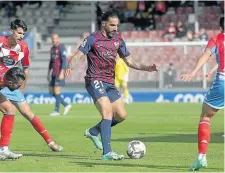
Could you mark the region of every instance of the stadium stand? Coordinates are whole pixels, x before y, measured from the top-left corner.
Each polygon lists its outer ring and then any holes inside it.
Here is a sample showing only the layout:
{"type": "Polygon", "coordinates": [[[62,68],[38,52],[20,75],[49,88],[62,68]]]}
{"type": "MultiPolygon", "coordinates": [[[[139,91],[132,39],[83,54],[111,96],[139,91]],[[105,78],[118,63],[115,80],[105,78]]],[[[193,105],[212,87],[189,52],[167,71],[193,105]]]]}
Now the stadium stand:
{"type": "MultiPolygon", "coordinates": [[[[17,17],[25,20],[29,28],[36,26],[38,32],[42,37],[42,43],[36,54],[32,57],[31,72],[28,84],[33,88],[37,89],[47,85],[46,77],[49,58],[49,52],[51,45],[50,34],[53,32],[57,32],[60,36],[61,42],[65,43],[69,54],[80,44],[83,38],[91,32],[92,21],[97,21],[97,16],[92,15],[91,10],[96,11],[96,6],[87,1],[69,1],[64,5],[59,5],[54,1],[43,1],[39,3],[25,3],[17,5],[15,16],[7,16],[8,14],[4,8],[0,8],[0,15],[5,17],[0,18],[0,24],[3,32],[9,27],[9,22],[17,17]]],[[[193,30],[193,23],[191,23],[191,18],[194,12],[193,6],[188,4],[184,5],[174,6],[168,5],[167,12],[164,14],[154,14],[154,18],[156,26],[154,30],[136,30],[135,25],[124,18],[125,17],[120,15],[123,19],[120,28],[122,37],[128,42],[144,42],[142,41],[161,42],[168,41],[163,36],[165,33],[165,29],[169,22],[177,22],[178,20],[182,21],[185,26],[189,30],[193,30]]],[[[186,54],[183,47],[170,47],[134,47],[130,48],[132,55],[137,58],[138,61],[156,63],[165,69],[169,61],[174,64],[177,71],[177,81],[179,81],[179,75],[187,70],[193,64],[196,57],[200,55],[202,48],[198,46],[194,47],[187,47],[187,52],[191,52],[191,54],[186,54]]],[[[205,28],[208,36],[210,38],[214,36],[219,32],[218,27],[218,20],[221,14],[221,7],[215,4],[206,7],[203,3],[199,3],[199,20],[200,28],[205,28]]],[[[118,2],[114,5],[110,2],[102,1],[97,4],[103,12],[109,8],[116,8],[124,13],[126,18],[135,15],[133,8],[138,6],[138,3],[129,4],[125,2],[118,2]]],[[[74,72],[73,77],[66,82],[71,83],[82,83],[84,82],[83,78],[85,74],[86,64],[86,59],[83,59],[79,64],[74,72]]],[[[130,70],[130,81],[133,82],[138,81],[155,80],[157,81],[160,77],[156,74],[146,73],[130,70]]],[[[195,80],[201,80],[203,74],[199,73],[195,80]]],[[[215,63],[213,63],[207,68],[209,68],[215,63]]],[[[180,41],[176,39],[175,41],[180,41]]]]}

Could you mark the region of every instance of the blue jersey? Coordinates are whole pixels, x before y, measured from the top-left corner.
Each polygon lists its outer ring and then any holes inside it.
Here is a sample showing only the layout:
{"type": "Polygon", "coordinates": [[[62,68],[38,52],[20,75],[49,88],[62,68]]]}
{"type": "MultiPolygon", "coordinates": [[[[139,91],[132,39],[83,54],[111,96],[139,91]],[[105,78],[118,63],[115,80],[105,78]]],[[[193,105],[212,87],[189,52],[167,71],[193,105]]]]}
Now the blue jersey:
{"type": "Polygon", "coordinates": [[[64,45],[62,44],[60,44],[56,46],[52,46],[50,53],[50,56],[49,69],[52,69],[52,76],[57,77],[59,74],[61,69],[65,69],[66,67],[66,50],[64,45]]]}
{"type": "Polygon", "coordinates": [[[98,31],[93,33],[85,39],[84,39],[83,43],[79,48],[79,50],[83,52],[87,56],[88,66],[86,73],[85,79],[86,83],[89,83],[95,80],[101,81],[109,83],[114,84],[115,74],[115,68],[117,52],[121,58],[124,58],[130,55],[130,54],[123,39],[120,37],[119,33],[117,33],[111,38],[106,37],[100,32],[102,31],[98,31]]]}

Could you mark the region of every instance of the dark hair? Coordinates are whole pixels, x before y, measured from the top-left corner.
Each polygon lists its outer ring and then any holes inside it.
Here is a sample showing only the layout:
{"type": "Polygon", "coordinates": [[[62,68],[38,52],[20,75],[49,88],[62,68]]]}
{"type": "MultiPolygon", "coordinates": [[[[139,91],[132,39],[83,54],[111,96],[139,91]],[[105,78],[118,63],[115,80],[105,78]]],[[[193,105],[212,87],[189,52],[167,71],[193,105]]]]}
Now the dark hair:
{"type": "Polygon", "coordinates": [[[222,29],[223,31],[224,29],[224,17],[221,17],[220,20],[220,26],[222,29]]]}
{"type": "Polygon", "coordinates": [[[4,77],[5,77],[6,80],[11,81],[14,83],[18,83],[20,81],[24,81],[26,77],[24,70],[20,69],[22,68],[16,67],[12,67],[14,68],[9,69],[6,73],[4,77]]]}
{"type": "Polygon", "coordinates": [[[14,30],[20,27],[24,30],[25,33],[27,30],[27,26],[24,21],[20,20],[21,19],[17,19],[13,21],[12,21],[10,25],[11,25],[11,29],[14,30]]]}
{"type": "Polygon", "coordinates": [[[107,21],[110,17],[114,17],[118,18],[118,16],[116,12],[112,11],[108,11],[104,13],[103,13],[101,17],[101,21],[107,21]]]}

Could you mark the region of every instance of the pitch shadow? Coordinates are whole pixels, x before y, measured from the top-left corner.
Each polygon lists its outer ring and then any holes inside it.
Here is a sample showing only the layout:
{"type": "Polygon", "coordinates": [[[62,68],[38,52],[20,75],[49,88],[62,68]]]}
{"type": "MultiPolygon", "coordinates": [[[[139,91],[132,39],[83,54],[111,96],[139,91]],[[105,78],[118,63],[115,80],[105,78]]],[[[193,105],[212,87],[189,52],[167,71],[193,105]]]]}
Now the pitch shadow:
{"type": "MultiPolygon", "coordinates": [[[[72,163],[87,167],[101,166],[105,166],[122,167],[130,167],[137,168],[139,167],[152,169],[153,168],[158,169],[162,169],[170,171],[176,170],[177,171],[188,171],[188,169],[187,165],[183,166],[184,165],[178,166],[162,166],[154,165],[148,164],[150,165],[142,164],[137,164],[129,163],[131,164],[125,163],[120,163],[123,161],[119,161],[119,163],[116,162],[118,161],[111,161],[107,163],[108,162],[103,163],[89,162],[83,162],[77,161],[75,162],[70,162],[68,163],[72,163]]],[[[211,168],[207,168],[207,171],[214,170],[212,171],[219,170],[217,171],[222,171],[222,169],[215,168],[209,167],[211,168]]]]}
{"type": "MultiPolygon", "coordinates": [[[[183,143],[196,143],[197,141],[197,134],[176,134],[164,136],[158,136],[142,137],[138,137],[138,133],[137,136],[137,137],[128,138],[112,139],[112,141],[126,142],[130,142],[132,140],[141,140],[143,142],[160,142],[183,143]]],[[[210,143],[224,143],[224,137],[221,136],[224,135],[224,133],[212,133],[210,143]]]]}

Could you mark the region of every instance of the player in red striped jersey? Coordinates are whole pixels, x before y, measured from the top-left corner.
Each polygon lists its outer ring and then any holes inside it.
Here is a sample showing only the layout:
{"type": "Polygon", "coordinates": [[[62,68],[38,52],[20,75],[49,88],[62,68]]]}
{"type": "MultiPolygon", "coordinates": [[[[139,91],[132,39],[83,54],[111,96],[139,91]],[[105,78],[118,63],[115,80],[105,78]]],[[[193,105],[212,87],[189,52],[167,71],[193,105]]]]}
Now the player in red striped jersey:
{"type": "Polygon", "coordinates": [[[202,56],[198,59],[197,63],[194,68],[190,73],[182,75],[181,78],[186,81],[190,81],[192,78],[197,72],[208,60],[212,54],[215,54],[218,65],[218,68],[216,76],[214,81],[212,85],[206,95],[204,101],[202,108],[202,111],[198,128],[198,156],[196,160],[190,168],[190,170],[194,170],[192,171],[198,170],[203,167],[207,167],[207,162],[206,157],[209,141],[210,143],[210,122],[212,118],[217,112],[219,110],[224,108],[224,81],[225,77],[224,60],[224,17],[220,17],[220,25],[221,33],[217,35],[218,36],[214,39],[212,38],[209,40],[205,50],[202,56]]]}
{"type": "Polygon", "coordinates": [[[85,55],[87,55],[88,67],[86,72],[85,81],[86,88],[88,92],[94,100],[95,105],[102,117],[101,121],[97,124],[91,128],[85,131],[85,135],[92,140],[95,146],[99,149],[103,149],[102,160],[120,160],[125,157],[116,153],[111,150],[110,142],[111,138],[111,126],[114,126],[126,119],[127,114],[124,105],[123,101],[119,92],[116,88],[114,83],[115,81],[115,71],[116,57],[118,52],[120,57],[124,60],[128,67],[133,68],[137,70],[148,71],[148,72],[157,71],[156,65],[145,65],[134,61],[129,52],[124,41],[118,32],[118,28],[119,20],[117,14],[111,11],[107,11],[109,12],[104,13],[102,17],[101,30],[93,33],[88,37],[84,41],[77,51],[72,57],[70,63],[69,61],[68,67],[65,71],[65,75],[67,76],[71,75],[71,72],[74,67],[75,62],[85,55]],[[102,144],[98,138],[99,132],[101,136],[102,144]]]}
{"type": "Polygon", "coordinates": [[[8,147],[11,137],[13,129],[14,122],[15,106],[23,116],[31,123],[34,128],[44,139],[49,146],[53,151],[61,151],[62,147],[57,145],[51,138],[47,131],[37,116],[34,115],[24,97],[23,93],[28,75],[29,70],[28,69],[30,63],[29,60],[29,50],[27,44],[22,40],[26,31],[27,31],[27,27],[24,21],[17,19],[11,23],[11,36],[4,36],[0,37],[0,99],[0,111],[4,114],[2,119],[1,126],[0,151],[0,160],[9,159],[16,159],[22,157],[22,154],[17,154],[10,151],[8,147]],[[12,81],[6,84],[3,79],[9,70],[17,65],[21,61],[25,75],[24,81],[20,80],[19,83],[12,81]]]}

